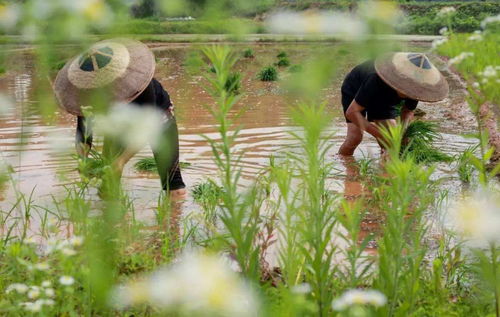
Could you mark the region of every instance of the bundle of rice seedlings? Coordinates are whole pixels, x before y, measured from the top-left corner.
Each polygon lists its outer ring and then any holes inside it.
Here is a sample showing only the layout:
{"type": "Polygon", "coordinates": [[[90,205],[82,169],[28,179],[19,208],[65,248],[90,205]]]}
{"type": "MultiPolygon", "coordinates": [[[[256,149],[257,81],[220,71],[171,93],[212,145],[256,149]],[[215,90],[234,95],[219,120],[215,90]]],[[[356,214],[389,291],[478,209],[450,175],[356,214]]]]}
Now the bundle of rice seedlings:
{"type": "Polygon", "coordinates": [[[418,163],[449,162],[453,160],[453,157],[437,149],[433,145],[434,141],[441,137],[437,131],[437,125],[431,122],[416,120],[409,124],[405,132],[404,139],[409,142],[403,142],[401,150],[401,154],[403,158],[413,158],[418,163]]]}
{"type": "Polygon", "coordinates": [[[135,169],[140,172],[152,172],[157,170],[156,162],[154,158],[155,157],[146,157],[137,161],[134,165],[135,169]]]}
{"type": "Polygon", "coordinates": [[[254,51],[250,48],[247,49],[243,51],[243,56],[246,58],[252,58],[256,55],[254,55],[254,51]]]}
{"type": "MultiPolygon", "coordinates": [[[[135,169],[140,172],[153,172],[157,171],[157,167],[156,162],[153,156],[149,157],[146,157],[141,159],[134,164],[135,169]]],[[[191,163],[185,162],[179,162],[180,167],[183,168],[187,167],[191,165],[191,163]]]]}
{"type": "Polygon", "coordinates": [[[258,78],[262,81],[276,81],[278,78],[278,73],[275,67],[271,66],[268,66],[261,70],[262,71],[258,74],[258,78]]]}
{"type": "Polygon", "coordinates": [[[290,64],[290,60],[286,57],[282,58],[280,58],[278,62],[274,64],[277,66],[280,67],[288,67],[290,64]]]}

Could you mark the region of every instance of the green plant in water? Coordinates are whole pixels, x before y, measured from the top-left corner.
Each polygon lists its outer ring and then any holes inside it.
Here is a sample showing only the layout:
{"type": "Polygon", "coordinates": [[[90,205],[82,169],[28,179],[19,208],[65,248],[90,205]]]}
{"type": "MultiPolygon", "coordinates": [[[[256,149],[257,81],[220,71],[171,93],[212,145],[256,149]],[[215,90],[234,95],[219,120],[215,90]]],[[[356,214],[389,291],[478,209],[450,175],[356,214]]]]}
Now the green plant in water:
{"type": "Polygon", "coordinates": [[[282,57],[284,58],[280,58],[278,62],[275,63],[276,66],[281,67],[288,67],[290,64],[290,60],[286,57],[282,57]]]}
{"type": "Polygon", "coordinates": [[[287,58],[288,56],[288,54],[284,51],[280,51],[282,52],[278,53],[276,57],[279,59],[287,58]]]}
{"type": "Polygon", "coordinates": [[[477,150],[477,146],[474,146],[467,149],[462,153],[460,155],[457,160],[458,161],[457,168],[457,172],[460,180],[468,185],[472,181],[473,175],[475,169],[472,163],[472,157],[474,156],[474,152],[477,150]]]}
{"type": "Polygon", "coordinates": [[[231,73],[230,73],[226,80],[224,87],[225,89],[228,93],[237,95],[238,94],[241,87],[241,73],[239,72],[233,72],[231,73]]]}
{"type": "Polygon", "coordinates": [[[404,134],[405,143],[401,146],[401,153],[403,157],[411,157],[418,163],[450,162],[454,159],[451,156],[437,149],[433,146],[433,142],[440,137],[439,133],[437,131],[437,126],[435,123],[419,120],[415,120],[409,124],[404,134]]]}
{"type": "Polygon", "coordinates": [[[247,58],[251,58],[255,57],[255,55],[253,49],[249,48],[248,48],[243,51],[243,57],[247,58]]]}
{"type": "Polygon", "coordinates": [[[269,67],[266,67],[259,72],[258,77],[261,81],[276,81],[278,78],[278,73],[275,67],[271,66],[267,66],[269,67]]]}
{"type": "Polygon", "coordinates": [[[147,158],[142,158],[135,163],[134,166],[137,171],[144,172],[152,172],[157,170],[157,166],[154,157],[145,157],[147,158]]]}

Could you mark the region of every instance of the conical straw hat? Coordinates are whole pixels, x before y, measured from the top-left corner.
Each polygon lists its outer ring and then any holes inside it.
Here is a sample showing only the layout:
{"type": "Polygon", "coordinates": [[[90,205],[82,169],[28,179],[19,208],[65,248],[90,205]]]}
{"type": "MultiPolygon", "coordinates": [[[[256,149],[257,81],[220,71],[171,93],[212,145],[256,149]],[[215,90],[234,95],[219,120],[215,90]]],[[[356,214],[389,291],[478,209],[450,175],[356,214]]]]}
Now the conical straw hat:
{"type": "Polygon", "coordinates": [[[59,72],[54,83],[54,90],[61,105],[70,113],[76,115],[82,115],[81,106],[81,97],[98,88],[109,87],[114,96],[114,100],[128,103],[134,99],[143,92],[153,78],[155,67],[155,59],[153,54],[145,44],[134,40],[117,38],[103,41],[94,44],[84,53],[70,60],[59,72]]]}
{"type": "Polygon", "coordinates": [[[425,54],[421,53],[411,53],[399,52],[384,54],[375,60],[375,68],[377,73],[383,81],[396,90],[413,99],[421,101],[432,102],[439,101],[447,97],[449,90],[448,84],[446,80],[440,72],[429,60],[425,54]]]}

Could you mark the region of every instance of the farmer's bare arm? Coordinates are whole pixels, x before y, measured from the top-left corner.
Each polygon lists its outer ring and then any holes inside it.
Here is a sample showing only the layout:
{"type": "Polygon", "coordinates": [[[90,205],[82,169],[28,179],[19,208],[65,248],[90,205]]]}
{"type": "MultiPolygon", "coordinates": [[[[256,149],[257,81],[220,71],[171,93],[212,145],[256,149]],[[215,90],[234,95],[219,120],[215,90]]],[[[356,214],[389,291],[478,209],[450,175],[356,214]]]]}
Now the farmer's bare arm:
{"type": "Polygon", "coordinates": [[[366,109],[360,105],[354,100],[353,100],[346,112],[346,118],[352,122],[362,130],[367,132],[373,136],[378,140],[382,140],[382,136],[379,129],[375,124],[371,123],[363,116],[362,112],[366,109]]]}
{"type": "Polygon", "coordinates": [[[413,121],[414,117],[414,111],[409,109],[405,106],[403,106],[401,112],[401,120],[404,126],[406,126],[413,121]]]}

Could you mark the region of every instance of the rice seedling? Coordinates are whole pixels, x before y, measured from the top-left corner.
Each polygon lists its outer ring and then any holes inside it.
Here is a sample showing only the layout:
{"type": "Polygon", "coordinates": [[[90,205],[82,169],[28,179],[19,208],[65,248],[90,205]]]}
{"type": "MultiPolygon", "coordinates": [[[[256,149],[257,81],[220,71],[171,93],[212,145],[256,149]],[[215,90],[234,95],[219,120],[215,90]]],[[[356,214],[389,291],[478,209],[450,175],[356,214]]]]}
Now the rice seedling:
{"type": "Polygon", "coordinates": [[[225,90],[229,93],[237,95],[238,94],[241,87],[241,73],[239,72],[232,72],[228,76],[224,86],[225,90]]]}
{"type": "Polygon", "coordinates": [[[135,169],[138,171],[143,172],[151,172],[156,171],[157,167],[154,157],[147,157],[141,159],[134,164],[135,169]]]}
{"type": "Polygon", "coordinates": [[[243,57],[246,58],[254,58],[255,56],[255,54],[253,50],[254,49],[248,48],[243,51],[243,57]]]}
{"type": "Polygon", "coordinates": [[[261,81],[276,81],[278,78],[278,73],[275,67],[271,66],[269,66],[264,68],[259,72],[258,77],[261,81]]]}
{"type": "Polygon", "coordinates": [[[286,57],[282,57],[284,58],[280,58],[275,64],[276,66],[281,67],[288,67],[290,64],[290,60],[286,57]]]}
{"type": "Polygon", "coordinates": [[[435,123],[417,120],[410,123],[407,128],[404,135],[404,139],[406,143],[403,144],[401,150],[402,155],[406,157],[411,157],[418,163],[450,162],[454,159],[451,156],[435,148],[432,143],[440,137],[437,131],[437,126],[435,123]]]}
{"type": "Polygon", "coordinates": [[[283,59],[288,57],[288,54],[284,51],[282,51],[278,53],[276,57],[279,59],[283,59]]]}

